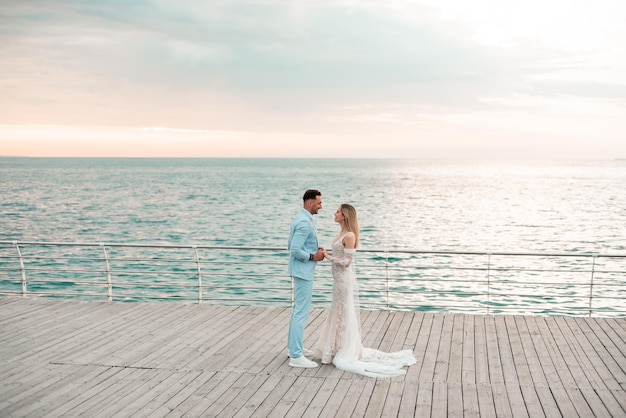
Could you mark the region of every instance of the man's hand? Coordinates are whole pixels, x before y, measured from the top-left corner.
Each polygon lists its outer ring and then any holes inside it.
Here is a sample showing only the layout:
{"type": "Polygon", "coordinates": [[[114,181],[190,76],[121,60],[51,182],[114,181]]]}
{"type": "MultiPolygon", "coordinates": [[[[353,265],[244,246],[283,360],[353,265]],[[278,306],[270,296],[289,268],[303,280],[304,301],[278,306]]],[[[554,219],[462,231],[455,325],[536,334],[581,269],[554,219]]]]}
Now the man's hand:
{"type": "Polygon", "coordinates": [[[323,260],[324,258],[324,254],[323,252],[324,250],[321,246],[318,250],[318,251],[313,257],[313,261],[314,261],[318,262],[323,260]]]}

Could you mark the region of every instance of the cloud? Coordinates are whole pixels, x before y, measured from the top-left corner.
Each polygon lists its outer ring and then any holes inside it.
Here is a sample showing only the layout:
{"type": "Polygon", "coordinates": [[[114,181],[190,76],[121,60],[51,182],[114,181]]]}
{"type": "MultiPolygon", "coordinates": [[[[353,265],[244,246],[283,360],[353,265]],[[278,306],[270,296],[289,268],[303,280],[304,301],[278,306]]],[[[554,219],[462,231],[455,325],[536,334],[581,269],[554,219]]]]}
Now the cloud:
{"type": "MultiPolygon", "coordinates": [[[[215,0],[210,1],[140,0],[133,1],[39,0],[3,2],[0,38],[0,63],[4,75],[0,84],[0,124],[18,125],[41,124],[134,128],[164,134],[201,135],[206,132],[234,132],[260,134],[350,135],[354,137],[402,135],[404,147],[415,136],[454,139],[494,135],[534,125],[533,135],[556,135],[560,140],[572,131],[567,120],[599,105],[610,118],[623,112],[626,81],[625,31],[619,20],[624,7],[611,0],[601,0],[597,3],[531,0],[503,4],[492,0],[469,2],[454,0],[267,1],[215,0]],[[536,115],[551,107],[558,109],[559,124],[536,115]]],[[[586,132],[607,121],[596,113],[586,132]]],[[[609,126],[623,128],[612,120],[609,126]]]]}

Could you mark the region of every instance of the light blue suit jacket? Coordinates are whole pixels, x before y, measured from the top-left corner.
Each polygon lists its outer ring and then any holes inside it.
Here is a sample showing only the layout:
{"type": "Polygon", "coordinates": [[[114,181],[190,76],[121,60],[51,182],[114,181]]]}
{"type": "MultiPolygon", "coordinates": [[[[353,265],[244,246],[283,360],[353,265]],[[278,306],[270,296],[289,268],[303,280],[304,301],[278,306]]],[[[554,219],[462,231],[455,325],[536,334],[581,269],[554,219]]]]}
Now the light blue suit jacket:
{"type": "Polygon", "coordinates": [[[306,280],[313,280],[314,273],[316,262],[309,259],[310,255],[317,253],[319,247],[318,243],[316,226],[313,217],[304,207],[294,218],[291,224],[289,240],[288,241],[288,247],[290,254],[288,269],[289,275],[295,277],[306,280]]]}

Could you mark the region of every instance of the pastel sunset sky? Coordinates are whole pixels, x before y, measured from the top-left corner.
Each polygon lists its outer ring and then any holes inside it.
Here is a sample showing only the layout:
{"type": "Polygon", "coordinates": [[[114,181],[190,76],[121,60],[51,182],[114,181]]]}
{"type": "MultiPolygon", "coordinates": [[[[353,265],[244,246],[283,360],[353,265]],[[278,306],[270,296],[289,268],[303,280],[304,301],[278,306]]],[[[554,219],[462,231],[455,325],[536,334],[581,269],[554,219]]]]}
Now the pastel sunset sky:
{"type": "Polygon", "coordinates": [[[626,158],[626,2],[622,0],[363,0],[353,1],[321,0],[207,0],[4,0],[0,2],[0,156],[211,157],[558,158],[626,158]]]}

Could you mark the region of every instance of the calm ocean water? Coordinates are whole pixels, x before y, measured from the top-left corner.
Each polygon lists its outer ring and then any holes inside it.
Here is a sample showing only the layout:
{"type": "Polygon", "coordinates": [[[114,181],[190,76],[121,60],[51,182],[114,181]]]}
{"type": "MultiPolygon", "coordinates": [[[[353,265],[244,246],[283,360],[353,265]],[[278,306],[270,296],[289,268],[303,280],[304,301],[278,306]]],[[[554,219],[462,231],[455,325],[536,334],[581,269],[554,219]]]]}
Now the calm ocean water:
{"type": "Polygon", "coordinates": [[[291,217],[300,209],[302,192],[309,187],[322,190],[324,206],[317,218],[321,244],[328,245],[338,231],[332,217],[336,207],[343,202],[353,203],[359,212],[363,248],[374,248],[438,250],[598,252],[623,252],[626,248],[626,161],[514,161],[366,160],[321,159],[96,159],[0,158],[0,240],[22,240],[72,242],[160,243],[214,245],[285,246],[291,217]]]}

